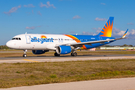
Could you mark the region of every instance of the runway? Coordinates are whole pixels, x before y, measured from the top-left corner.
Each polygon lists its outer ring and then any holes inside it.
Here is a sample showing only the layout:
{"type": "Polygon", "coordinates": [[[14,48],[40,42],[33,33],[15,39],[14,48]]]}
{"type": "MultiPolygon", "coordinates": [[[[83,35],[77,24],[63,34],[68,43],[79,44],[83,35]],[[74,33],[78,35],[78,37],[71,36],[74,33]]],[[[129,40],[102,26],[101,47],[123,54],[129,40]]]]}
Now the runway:
{"type": "Polygon", "coordinates": [[[83,56],[79,56],[75,57],[67,56],[53,57],[48,57],[50,56],[46,57],[40,57],[42,56],[38,57],[25,57],[27,58],[21,57],[12,57],[0,58],[0,63],[26,63],[31,62],[29,63],[34,62],[57,62],[72,61],[77,61],[92,60],[105,60],[120,59],[135,59],[135,56],[131,54],[132,55],[95,55],[87,56],[89,55],[83,56]]]}

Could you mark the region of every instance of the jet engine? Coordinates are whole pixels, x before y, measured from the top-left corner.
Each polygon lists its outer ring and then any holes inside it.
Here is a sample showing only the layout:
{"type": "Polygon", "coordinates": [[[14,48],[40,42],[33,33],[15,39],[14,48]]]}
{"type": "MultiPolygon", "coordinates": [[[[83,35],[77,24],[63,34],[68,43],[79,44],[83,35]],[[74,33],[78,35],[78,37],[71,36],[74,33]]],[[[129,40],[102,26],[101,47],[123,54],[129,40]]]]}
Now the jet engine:
{"type": "Polygon", "coordinates": [[[72,51],[71,46],[67,46],[61,45],[62,46],[58,46],[56,49],[56,52],[59,54],[67,54],[71,52],[72,51]]]}

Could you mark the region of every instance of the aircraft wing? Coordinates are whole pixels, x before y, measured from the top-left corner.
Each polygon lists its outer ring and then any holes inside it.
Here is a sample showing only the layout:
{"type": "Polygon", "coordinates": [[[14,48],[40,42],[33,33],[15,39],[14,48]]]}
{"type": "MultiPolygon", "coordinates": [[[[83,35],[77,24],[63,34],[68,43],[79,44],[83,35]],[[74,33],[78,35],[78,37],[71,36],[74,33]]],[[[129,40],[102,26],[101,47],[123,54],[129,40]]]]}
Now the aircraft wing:
{"type": "Polygon", "coordinates": [[[115,40],[125,39],[127,37],[125,37],[128,31],[128,29],[127,29],[123,36],[121,38],[111,39],[102,40],[94,41],[84,42],[74,43],[64,44],[68,46],[81,47],[83,45],[90,45],[96,43],[102,43],[100,44],[104,43],[103,44],[106,42],[117,41],[115,40]]]}
{"type": "MultiPolygon", "coordinates": [[[[62,44],[63,45],[68,46],[81,47],[83,46],[81,45],[90,45],[96,43],[103,43],[113,41],[117,40],[115,39],[106,39],[108,40],[103,40],[93,41],[85,42],[81,42],[77,43],[76,41],[76,43],[72,43],[62,44]]],[[[56,47],[59,46],[58,44],[56,47]]],[[[119,37],[118,41],[120,39],[119,37]]],[[[122,37],[121,39],[123,39],[122,37]]]]}
{"type": "Polygon", "coordinates": [[[68,46],[74,46],[79,47],[83,45],[90,45],[96,43],[103,43],[113,41],[115,41],[115,39],[110,39],[106,40],[102,40],[96,41],[85,42],[75,43],[65,44],[68,46]]]}
{"type": "Polygon", "coordinates": [[[117,38],[114,40],[126,39],[128,37],[124,37],[127,35],[128,31],[128,29],[127,29],[123,36],[121,38],[117,38]]]}
{"type": "Polygon", "coordinates": [[[86,42],[74,43],[65,44],[66,46],[70,46],[81,47],[83,45],[89,45],[93,44],[98,43],[104,44],[105,42],[109,42],[122,39],[126,39],[124,38],[115,38],[117,39],[112,39],[102,40],[94,41],[86,42]]]}

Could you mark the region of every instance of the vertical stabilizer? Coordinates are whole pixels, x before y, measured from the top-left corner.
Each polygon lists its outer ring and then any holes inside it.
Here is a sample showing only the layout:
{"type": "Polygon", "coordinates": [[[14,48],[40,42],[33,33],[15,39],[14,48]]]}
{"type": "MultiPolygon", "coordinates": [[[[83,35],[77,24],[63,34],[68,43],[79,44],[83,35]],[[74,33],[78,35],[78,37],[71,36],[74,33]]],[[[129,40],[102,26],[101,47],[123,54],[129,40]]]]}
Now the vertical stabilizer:
{"type": "Polygon", "coordinates": [[[111,37],[112,33],[113,23],[114,17],[110,17],[109,19],[104,26],[98,35],[104,37],[111,37]]]}

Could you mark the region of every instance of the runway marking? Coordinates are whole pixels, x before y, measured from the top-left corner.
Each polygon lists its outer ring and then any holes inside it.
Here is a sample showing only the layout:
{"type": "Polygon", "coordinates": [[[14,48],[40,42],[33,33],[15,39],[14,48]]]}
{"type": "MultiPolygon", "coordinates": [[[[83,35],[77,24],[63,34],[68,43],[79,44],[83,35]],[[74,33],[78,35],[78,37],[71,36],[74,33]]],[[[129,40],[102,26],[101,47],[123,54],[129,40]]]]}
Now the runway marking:
{"type": "Polygon", "coordinates": [[[23,59],[23,60],[31,62],[38,62],[40,61],[36,61],[27,59],[23,59]]]}

